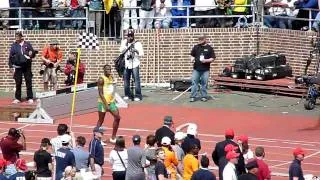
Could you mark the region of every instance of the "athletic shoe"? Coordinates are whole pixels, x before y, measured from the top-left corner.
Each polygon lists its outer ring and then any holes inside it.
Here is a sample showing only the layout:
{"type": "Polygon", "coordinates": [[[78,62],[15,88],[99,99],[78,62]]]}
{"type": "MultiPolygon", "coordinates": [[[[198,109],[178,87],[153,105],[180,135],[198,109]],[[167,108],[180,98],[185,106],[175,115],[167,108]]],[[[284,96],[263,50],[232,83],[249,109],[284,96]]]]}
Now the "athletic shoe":
{"type": "Polygon", "coordinates": [[[21,102],[20,100],[16,99],[11,103],[16,104],[17,104],[21,102]]]}
{"type": "Polygon", "coordinates": [[[116,142],[116,138],[112,139],[114,138],[111,138],[109,139],[110,143],[115,144],[116,142]]]}
{"type": "Polygon", "coordinates": [[[189,102],[190,101],[191,102],[195,102],[195,98],[190,98],[189,102]]]}
{"type": "Polygon", "coordinates": [[[129,98],[130,97],[126,96],[122,98],[125,100],[128,100],[129,98]]]}
{"type": "Polygon", "coordinates": [[[139,101],[142,99],[136,97],[135,99],[134,97],[134,101],[138,102],[139,101]]]}
{"type": "Polygon", "coordinates": [[[34,100],[33,102],[33,99],[29,99],[28,102],[28,104],[33,104],[34,100]]]}

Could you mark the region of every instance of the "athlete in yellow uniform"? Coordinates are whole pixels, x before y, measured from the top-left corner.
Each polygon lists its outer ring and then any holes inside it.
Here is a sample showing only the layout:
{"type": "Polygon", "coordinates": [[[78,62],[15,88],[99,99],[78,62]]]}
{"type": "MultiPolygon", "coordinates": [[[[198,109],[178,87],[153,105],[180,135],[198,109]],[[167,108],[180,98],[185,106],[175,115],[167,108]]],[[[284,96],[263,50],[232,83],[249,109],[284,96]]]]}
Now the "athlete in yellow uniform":
{"type": "Polygon", "coordinates": [[[113,125],[112,138],[111,136],[110,141],[111,143],[115,143],[116,139],[116,136],[120,121],[120,118],[119,111],[116,105],[114,97],[114,86],[113,79],[111,73],[111,66],[107,64],[103,68],[104,72],[103,76],[99,78],[98,83],[98,90],[99,94],[98,103],[98,111],[99,119],[97,123],[97,127],[101,127],[103,123],[105,118],[106,112],[108,112],[112,114],[114,118],[113,125]]]}

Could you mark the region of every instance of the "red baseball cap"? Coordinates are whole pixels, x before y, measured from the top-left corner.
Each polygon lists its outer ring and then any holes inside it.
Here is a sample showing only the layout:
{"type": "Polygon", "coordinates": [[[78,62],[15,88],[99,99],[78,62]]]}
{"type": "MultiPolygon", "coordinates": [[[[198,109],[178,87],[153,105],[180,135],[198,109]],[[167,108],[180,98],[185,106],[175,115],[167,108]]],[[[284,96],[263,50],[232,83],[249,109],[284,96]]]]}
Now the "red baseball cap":
{"type": "Polygon", "coordinates": [[[18,159],[15,164],[16,167],[21,170],[26,171],[28,169],[26,163],[27,162],[23,159],[18,159]]]}
{"type": "Polygon", "coordinates": [[[235,151],[229,151],[226,156],[226,159],[229,160],[236,158],[238,158],[240,154],[238,153],[233,152],[235,151]]]}
{"type": "Polygon", "coordinates": [[[225,132],[225,136],[234,136],[234,130],[232,129],[227,129],[225,132]]]}
{"type": "Polygon", "coordinates": [[[9,164],[9,162],[3,159],[0,159],[0,168],[2,168],[9,164]]]}
{"type": "Polygon", "coordinates": [[[248,143],[248,136],[244,135],[240,135],[242,136],[237,137],[237,141],[241,141],[242,143],[246,143],[244,142],[248,143]]]}
{"type": "Polygon", "coordinates": [[[228,153],[228,152],[233,151],[238,149],[238,147],[231,144],[229,144],[225,146],[224,151],[228,153]]]}
{"type": "Polygon", "coordinates": [[[305,151],[301,148],[299,147],[295,149],[294,148],[293,154],[294,156],[301,155],[305,155],[305,151]]]}

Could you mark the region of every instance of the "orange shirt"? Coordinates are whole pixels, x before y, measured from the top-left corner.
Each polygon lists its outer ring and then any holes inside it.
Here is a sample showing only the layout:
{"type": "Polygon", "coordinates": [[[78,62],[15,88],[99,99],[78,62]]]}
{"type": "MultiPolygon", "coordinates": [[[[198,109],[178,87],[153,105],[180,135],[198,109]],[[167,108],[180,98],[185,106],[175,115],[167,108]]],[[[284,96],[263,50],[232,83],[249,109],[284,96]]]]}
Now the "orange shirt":
{"type": "Polygon", "coordinates": [[[61,62],[62,60],[62,53],[60,49],[54,50],[56,49],[51,49],[50,46],[46,46],[43,50],[42,52],[42,56],[44,56],[44,57],[52,62],[61,62]]]}
{"type": "Polygon", "coordinates": [[[170,171],[171,179],[174,180],[176,179],[177,172],[175,167],[179,164],[177,163],[179,163],[177,157],[176,159],[175,153],[174,151],[170,151],[167,147],[162,147],[163,151],[164,149],[165,155],[164,164],[168,171],[170,171]]]}
{"type": "Polygon", "coordinates": [[[184,157],[183,162],[184,168],[183,179],[186,180],[191,180],[191,178],[194,172],[198,170],[199,168],[199,164],[198,159],[193,156],[194,155],[188,154],[184,157]]]}

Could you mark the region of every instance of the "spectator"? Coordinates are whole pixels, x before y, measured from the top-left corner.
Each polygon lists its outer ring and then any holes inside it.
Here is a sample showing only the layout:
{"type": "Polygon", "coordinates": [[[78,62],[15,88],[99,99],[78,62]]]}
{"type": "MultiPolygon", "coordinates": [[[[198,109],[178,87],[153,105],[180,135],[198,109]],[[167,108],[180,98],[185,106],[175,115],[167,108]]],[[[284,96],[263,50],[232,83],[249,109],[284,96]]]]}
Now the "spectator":
{"type": "Polygon", "coordinates": [[[289,27],[290,26],[291,28],[291,25],[288,25],[288,20],[283,18],[278,18],[275,16],[288,16],[287,14],[288,2],[287,0],[283,0],[275,2],[274,2],[271,0],[267,0],[266,3],[267,6],[271,6],[269,9],[269,15],[272,15],[270,16],[266,16],[264,19],[264,25],[270,28],[280,28],[285,29],[289,27]]]}
{"type": "Polygon", "coordinates": [[[22,99],[21,98],[21,94],[22,76],[24,76],[26,82],[27,98],[29,104],[33,104],[32,80],[32,72],[31,68],[32,64],[32,60],[35,56],[35,52],[30,42],[25,41],[22,32],[18,31],[15,35],[16,41],[11,45],[9,57],[9,64],[10,72],[14,74],[13,75],[15,81],[16,87],[14,104],[20,103],[22,99]]]}
{"type": "Polygon", "coordinates": [[[156,179],[158,180],[162,180],[169,179],[169,175],[166,168],[164,164],[165,154],[164,150],[162,148],[158,148],[156,151],[157,163],[156,161],[155,170],[156,179]]]}
{"type": "Polygon", "coordinates": [[[40,149],[34,153],[34,157],[33,159],[35,163],[37,177],[42,179],[45,180],[51,180],[53,167],[52,161],[52,157],[50,153],[48,151],[51,146],[50,140],[47,138],[43,138],[41,141],[40,149]]]}
{"type": "MultiPolygon", "coordinates": [[[[84,7],[86,6],[87,2],[87,0],[70,0],[70,4],[69,8],[71,9],[70,14],[71,12],[71,17],[76,18],[84,18],[85,16],[84,7]]],[[[73,29],[82,29],[83,21],[84,20],[72,20],[72,25],[73,29]]]]}
{"type": "Polygon", "coordinates": [[[183,178],[187,180],[191,179],[192,176],[194,172],[196,172],[199,168],[199,163],[197,158],[199,151],[199,147],[195,144],[194,143],[191,147],[190,151],[186,155],[183,160],[184,169],[183,178]]]}
{"type": "Polygon", "coordinates": [[[67,166],[65,169],[63,174],[63,178],[60,179],[62,180],[71,180],[75,178],[76,174],[76,168],[72,166],[67,166]]]}
{"type": "Polygon", "coordinates": [[[74,143],[73,140],[74,142],[74,137],[73,133],[68,131],[68,126],[65,124],[59,124],[57,128],[57,132],[58,136],[54,138],[52,138],[50,142],[51,142],[53,150],[53,153],[55,153],[58,149],[62,147],[62,139],[61,141],[62,136],[66,135],[70,136],[71,142],[70,146],[72,149],[74,143]]]}
{"type": "Polygon", "coordinates": [[[71,166],[75,167],[75,157],[73,153],[69,147],[69,145],[71,141],[71,136],[66,134],[63,134],[60,139],[62,144],[62,147],[58,149],[55,153],[56,169],[55,167],[56,173],[56,180],[60,180],[63,176],[63,174],[67,166],[71,166]]]}
{"type": "MultiPolygon", "coordinates": [[[[250,5],[250,1],[248,0],[234,0],[234,1],[233,5],[235,6],[232,11],[232,15],[241,15],[243,16],[248,15],[249,10],[250,12],[250,7],[246,7],[244,6],[250,5]]],[[[234,17],[233,20],[233,26],[235,26],[237,24],[240,17],[234,17]]]]}
{"type": "Polygon", "coordinates": [[[189,152],[191,148],[194,144],[198,146],[196,147],[198,147],[200,151],[201,149],[201,143],[199,139],[197,137],[196,139],[197,133],[197,125],[192,123],[191,122],[188,126],[187,131],[187,135],[184,139],[183,143],[181,145],[182,149],[183,149],[185,154],[189,152]]]}
{"type": "MultiPolygon", "coordinates": [[[[23,0],[21,4],[23,8],[24,8],[26,9],[22,9],[22,17],[25,18],[32,18],[32,10],[29,8],[32,8],[33,2],[32,0],[23,0]]],[[[23,19],[22,24],[23,29],[25,29],[32,30],[33,28],[32,20],[24,20],[23,19]]]]}
{"type": "Polygon", "coordinates": [[[136,19],[137,17],[137,8],[136,10],[137,4],[137,0],[123,0],[124,15],[123,20],[123,30],[126,30],[130,28],[130,21],[129,17],[131,14],[131,27],[134,29],[138,29],[138,20],[136,19]]]}
{"type": "MultiPolygon", "coordinates": [[[[69,86],[74,85],[76,71],[77,62],[77,58],[78,54],[76,51],[73,51],[69,54],[69,58],[65,66],[64,71],[65,75],[67,75],[67,79],[65,82],[66,85],[69,86]]],[[[85,66],[82,62],[81,64],[81,60],[79,58],[79,64],[78,73],[77,84],[82,84],[84,80],[85,70],[85,66]]]]}
{"type": "Polygon", "coordinates": [[[84,169],[87,170],[88,169],[89,159],[89,153],[84,147],[86,143],[86,141],[85,137],[81,136],[78,136],[76,140],[76,147],[70,151],[74,154],[75,158],[75,164],[77,171],[81,171],[79,170],[84,169]]]}
{"type": "MultiPolygon", "coordinates": [[[[66,14],[65,13],[67,9],[68,5],[66,0],[52,0],[52,9],[55,9],[54,12],[55,17],[58,18],[64,18],[66,14]]],[[[64,20],[56,20],[56,25],[55,29],[58,30],[64,29],[66,25],[66,21],[64,20]]]]}
{"type": "Polygon", "coordinates": [[[216,180],[216,178],[214,174],[208,169],[209,165],[209,160],[207,156],[202,156],[201,161],[201,166],[199,170],[198,170],[192,175],[191,180],[216,180]]]}
{"type": "Polygon", "coordinates": [[[238,163],[238,158],[240,154],[238,153],[233,152],[235,151],[229,151],[226,156],[226,158],[228,161],[227,165],[224,167],[223,172],[223,179],[226,180],[237,180],[237,174],[235,165],[238,163]]]}
{"type": "Polygon", "coordinates": [[[157,142],[157,146],[160,147],[161,145],[161,141],[163,137],[169,137],[171,140],[173,146],[174,142],[174,138],[175,134],[171,129],[172,129],[174,124],[172,118],[172,116],[165,116],[164,119],[164,123],[162,127],[156,130],[155,135],[156,140],[157,142]]]}
{"type": "Polygon", "coordinates": [[[240,176],[239,176],[238,180],[258,180],[258,177],[257,177],[259,169],[258,170],[258,165],[256,160],[254,159],[250,159],[246,165],[246,170],[247,168],[248,172],[249,173],[243,174],[240,176]]]}
{"type": "Polygon", "coordinates": [[[139,27],[141,29],[148,28],[146,29],[151,29],[152,27],[153,21],[152,17],[156,16],[155,15],[155,13],[154,9],[156,4],[156,0],[141,0],[141,8],[139,13],[140,19],[141,17],[139,27]]]}
{"type": "Polygon", "coordinates": [[[3,180],[7,180],[7,177],[3,174],[5,173],[5,169],[7,165],[8,162],[6,160],[2,159],[0,159],[0,179],[3,180]]]}
{"type": "Polygon", "coordinates": [[[294,149],[293,153],[294,159],[292,163],[290,164],[289,171],[289,180],[304,180],[303,171],[301,167],[301,163],[304,159],[305,154],[304,150],[298,147],[299,148],[294,149]]]}
{"type": "Polygon", "coordinates": [[[90,161],[91,171],[92,169],[93,174],[99,176],[97,177],[101,177],[103,174],[103,169],[102,167],[104,163],[104,149],[101,143],[102,142],[102,138],[105,131],[106,130],[101,127],[95,127],[93,130],[94,136],[89,145],[90,161]]]}
{"type": "MultiPolygon", "coordinates": [[[[19,14],[18,10],[19,12],[19,9],[17,8],[21,7],[21,1],[19,0],[9,0],[10,8],[12,8],[9,12],[9,17],[12,18],[18,18],[19,14]]],[[[8,22],[10,23],[9,24],[13,26],[15,26],[19,24],[18,20],[12,20],[8,22]]]]}
{"type": "Polygon", "coordinates": [[[271,179],[271,173],[268,166],[264,161],[265,153],[264,148],[260,146],[257,146],[255,150],[255,154],[258,166],[258,180],[267,180],[271,179]]]}
{"type": "Polygon", "coordinates": [[[148,135],[146,139],[146,145],[147,145],[144,151],[142,159],[142,165],[145,169],[146,179],[148,180],[152,180],[156,179],[155,170],[155,166],[157,162],[156,151],[155,142],[156,144],[156,139],[154,135],[148,135]]]}
{"type": "Polygon", "coordinates": [[[120,52],[122,53],[126,52],[125,55],[125,68],[123,77],[124,79],[124,93],[125,95],[124,100],[126,100],[130,97],[134,99],[134,101],[138,101],[142,100],[141,86],[140,81],[140,58],[143,57],[144,53],[142,45],[140,42],[135,40],[134,35],[134,31],[130,30],[129,30],[127,34],[127,39],[121,41],[120,52]],[[132,74],[134,81],[135,90],[134,97],[132,95],[130,89],[130,80],[132,74]]]}
{"type": "MultiPolygon", "coordinates": [[[[315,9],[319,9],[319,5],[317,0],[306,0],[300,1],[296,0],[294,4],[296,9],[299,9],[298,13],[296,17],[299,18],[304,18],[308,19],[309,17],[309,10],[302,10],[305,8],[315,9]]],[[[309,22],[308,21],[298,20],[294,20],[292,23],[292,29],[295,30],[299,30],[303,28],[303,27],[307,27],[309,22]]],[[[319,11],[311,11],[312,15],[312,19],[315,19],[318,12],[319,11]]]]}
{"type": "Polygon", "coordinates": [[[165,155],[164,164],[168,172],[168,174],[170,174],[171,179],[177,179],[177,171],[176,171],[178,164],[179,163],[174,151],[173,150],[171,146],[171,141],[169,137],[163,137],[161,143],[162,147],[164,150],[165,151],[165,155]]]}
{"type": "Polygon", "coordinates": [[[0,145],[3,157],[3,158],[11,164],[14,164],[19,157],[19,152],[23,150],[26,150],[26,141],[25,136],[22,130],[18,130],[14,128],[10,128],[7,136],[2,138],[0,141],[0,145]],[[18,143],[19,139],[21,143],[18,143]]]}
{"type": "MultiPolygon", "coordinates": [[[[219,179],[222,180],[223,180],[223,171],[228,162],[228,161],[225,156],[224,156],[220,158],[219,161],[219,166],[218,164],[219,170],[219,179]]],[[[226,145],[224,149],[225,153],[225,155],[229,152],[231,151],[236,152],[238,149],[238,147],[231,144],[227,144],[229,145],[226,145]]]]}
{"type": "MultiPolygon", "coordinates": [[[[172,0],[172,5],[174,8],[171,9],[172,15],[173,16],[188,16],[187,11],[188,6],[192,5],[191,4],[190,0],[172,0]],[[181,6],[185,6],[186,7],[181,7],[181,6]],[[180,7],[175,7],[177,6],[179,6],[180,7]]],[[[172,28],[182,28],[187,27],[187,19],[185,18],[173,18],[172,21],[172,28]]]]}
{"type": "Polygon", "coordinates": [[[204,34],[199,37],[199,43],[193,47],[190,54],[192,59],[194,63],[193,65],[192,80],[192,86],[191,91],[190,102],[195,102],[198,91],[199,84],[200,82],[201,88],[201,101],[205,102],[206,100],[207,102],[207,85],[209,77],[210,69],[210,65],[215,59],[216,58],[215,53],[213,49],[208,43],[207,38],[204,34]]]}
{"type": "Polygon", "coordinates": [[[9,180],[25,180],[25,173],[28,169],[26,163],[27,162],[23,159],[18,159],[15,163],[15,165],[17,172],[9,177],[9,180]]]}
{"type": "Polygon", "coordinates": [[[100,10],[103,10],[102,1],[103,0],[88,0],[89,10],[89,20],[91,25],[90,26],[90,27],[93,26],[95,31],[94,33],[99,37],[101,37],[100,32],[101,34],[101,30],[102,24],[101,26],[102,21],[102,17],[103,11],[100,10]]]}
{"type": "Polygon", "coordinates": [[[128,149],[128,165],[126,175],[126,180],[145,180],[145,176],[142,164],[143,164],[142,159],[143,154],[143,150],[140,146],[141,138],[139,135],[134,135],[132,139],[133,143],[134,146],[129,148],[128,149]]]}
{"type": "Polygon", "coordinates": [[[233,144],[232,145],[237,147],[236,153],[240,153],[238,162],[236,166],[237,171],[238,175],[240,175],[246,172],[245,167],[243,155],[242,155],[240,150],[238,144],[233,141],[234,137],[234,130],[232,129],[227,129],[225,132],[225,140],[217,143],[215,147],[215,149],[212,154],[212,157],[215,164],[219,166],[219,162],[220,158],[225,156],[225,146],[229,144],[233,144]]]}
{"type": "Polygon", "coordinates": [[[244,135],[237,137],[237,142],[239,146],[240,150],[243,155],[245,163],[245,165],[248,161],[250,159],[254,158],[254,154],[253,153],[249,147],[248,140],[248,136],[244,135]]]}
{"type": "MultiPolygon", "coordinates": [[[[195,6],[194,10],[195,12],[195,16],[206,16],[215,15],[216,3],[216,1],[214,0],[205,0],[207,1],[199,0],[195,0],[195,6]],[[202,6],[204,7],[201,7],[202,6]]],[[[215,25],[215,19],[211,18],[196,18],[195,20],[197,29],[198,28],[213,28],[215,25]]]]}
{"type": "MultiPolygon", "coordinates": [[[[217,0],[217,4],[216,13],[214,14],[219,15],[232,15],[232,11],[230,6],[232,3],[232,1],[230,0],[217,0]]],[[[219,27],[223,28],[227,27],[231,27],[233,23],[232,20],[232,18],[218,18],[218,21],[219,27]]]]}
{"type": "Polygon", "coordinates": [[[154,27],[158,29],[163,28],[168,29],[166,28],[170,28],[171,18],[168,17],[172,16],[171,11],[172,4],[171,0],[156,0],[156,6],[155,13],[155,17],[159,17],[155,20],[154,27]]]}
{"type": "Polygon", "coordinates": [[[48,87],[49,81],[53,87],[53,91],[57,89],[57,69],[62,60],[62,52],[58,45],[60,45],[59,44],[57,40],[51,40],[48,46],[45,47],[42,52],[42,57],[41,57],[43,61],[42,68],[43,72],[44,90],[47,91],[48,91],[49,88],[48,87]]]}
{"type": "MultiPolygon", "coordinates": [[[[9,18],[9,9],[10,7],[9,0],[3,0],[1,4],[0,2],[0,18],[9,18]]],[[[3,20],[1,21],[2,27],[1,26],[2,30],[10,29],[9,28],[9,21],[7,20],[3,20]]]]}
{"type": "Polygon", "coordinates": [[[125,180],[126,175],[126,171],[128,164],[128,153],[125,147],[125,140],[123,136],[118,136],[116,140],[115,146],[113,150],[111,150],[109,158],[110,162],[112,166],[112,174],[113,180],[125,180]]]}
{"type": "MultiPolygon", "coordinates": [[[[34,12],[33,16],[36,17],[40,17],[45,18],[53,16],[51,14],[52,9],[48,9],[52,7],[52,5],[51,0],[43,0],[39,1],[36,1],[36,4],[34,4],[34,7],[37,8],[34,12]]],[[[50,27],[48,26],[50,21],[49,21],[45,19],[43,20],[37,20],[33,23],[35,24],[34,29],[38,30],[39,29],[47,29],[50,27]]]]}
{"type": "Polygon", "coordinates": [[[185,156],[185,154],[182,148],[181,149],[181,144],[182,144],[186,136],[183,132],[179,132],[179,131],[175,133],[175,145],[172,146],[173,149],[175,153],[178,160],[177,175],[182,177],[183,173],[183,159],[185,156]]]}

